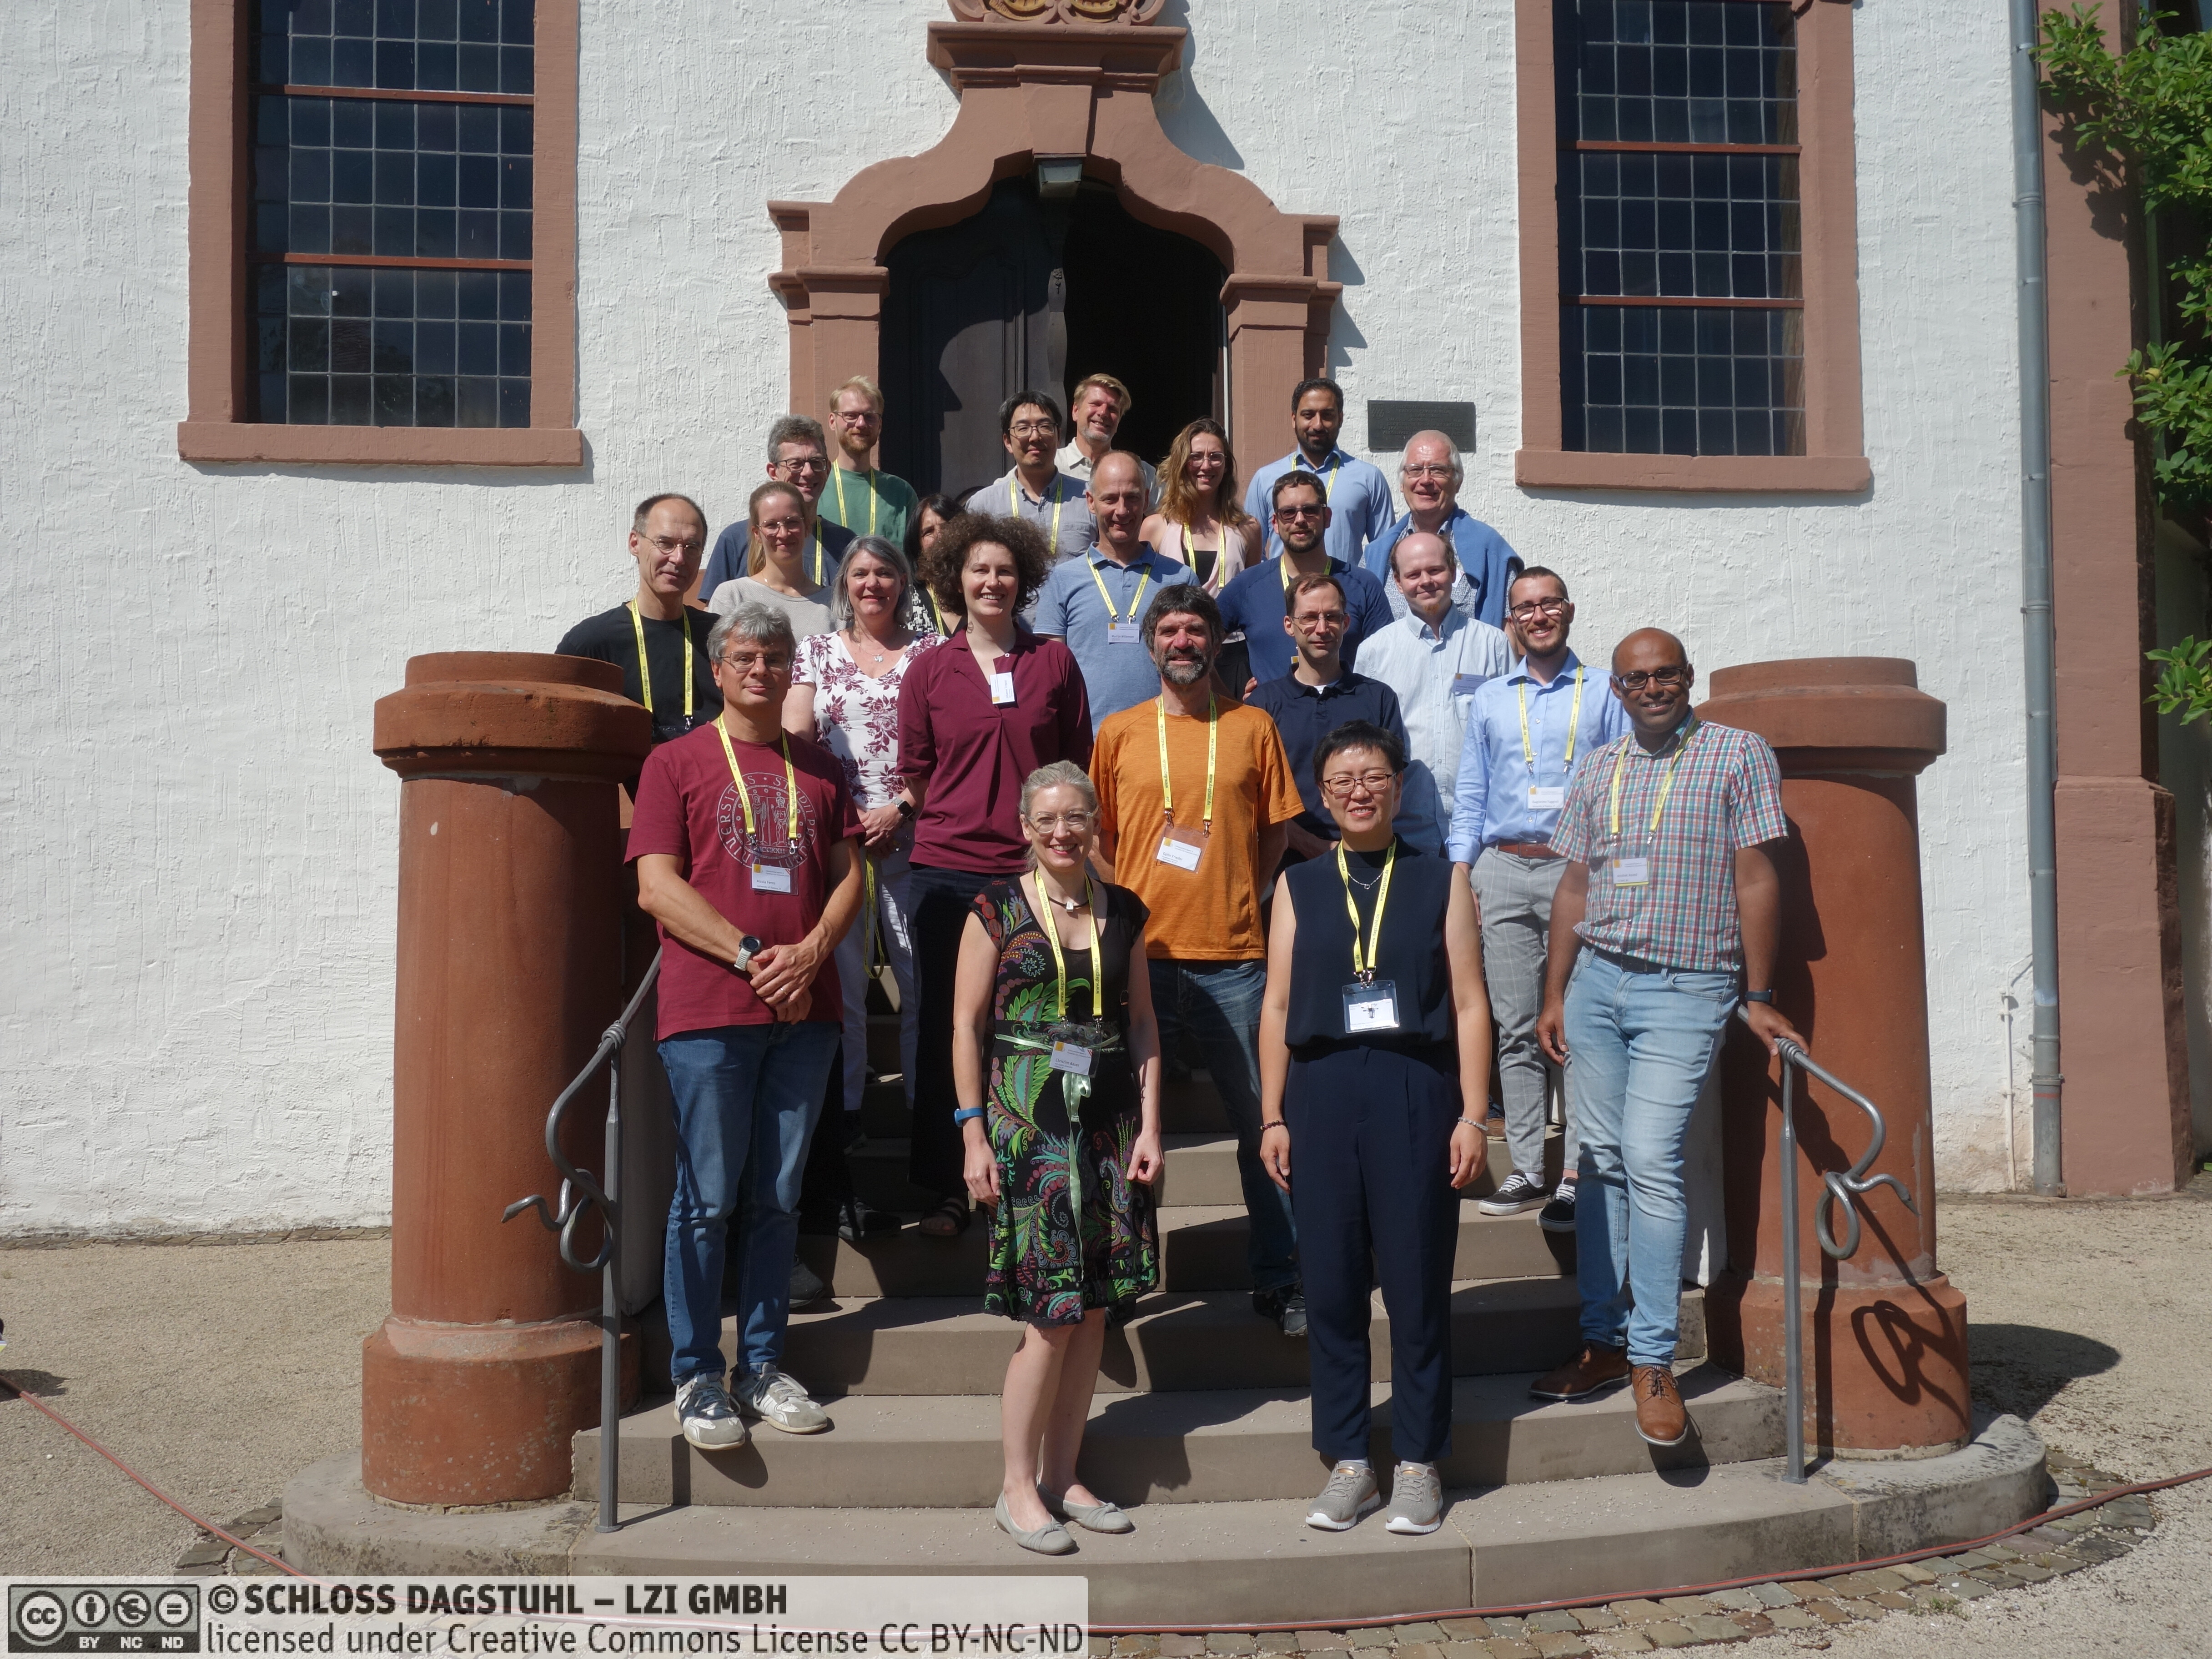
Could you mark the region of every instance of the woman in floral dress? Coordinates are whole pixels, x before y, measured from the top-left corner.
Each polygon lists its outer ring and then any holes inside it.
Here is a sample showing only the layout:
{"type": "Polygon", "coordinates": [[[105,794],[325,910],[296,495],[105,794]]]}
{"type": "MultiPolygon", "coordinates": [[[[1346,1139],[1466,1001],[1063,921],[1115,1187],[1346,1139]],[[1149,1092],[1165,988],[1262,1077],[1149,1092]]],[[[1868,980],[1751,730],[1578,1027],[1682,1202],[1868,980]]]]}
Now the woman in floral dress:
{"type": "Polygon", "coordinates": [[[1016,879],[992,883],[976,896],[962,943],[954,1008],[955,1075],[969,1193],[994,1212],[986,1308],[1026,1326],[1007,1371],[1001,1410],[1006,1478],[995,1511],[1000,1525],[1025,1547],[1054,1555],[1074,1550],[1064,1519],[1102,1533],[1132,1531],[1129,1518],[1077,1480],[1075,1468],[1111,1309],[1127,1304],[1158,1284],[1158,1248],[1149,1190],[1161,1170],[1158,1042],[1145,961],[1146,907],[1127,890],[1095,881],[1087,866],[1096,842],[1097,797],[1087,775],[1071,762],[1056,762],[1032,772],[1022,789],[1021,821],[1030,846],[1030,869],[1016,879]]]}

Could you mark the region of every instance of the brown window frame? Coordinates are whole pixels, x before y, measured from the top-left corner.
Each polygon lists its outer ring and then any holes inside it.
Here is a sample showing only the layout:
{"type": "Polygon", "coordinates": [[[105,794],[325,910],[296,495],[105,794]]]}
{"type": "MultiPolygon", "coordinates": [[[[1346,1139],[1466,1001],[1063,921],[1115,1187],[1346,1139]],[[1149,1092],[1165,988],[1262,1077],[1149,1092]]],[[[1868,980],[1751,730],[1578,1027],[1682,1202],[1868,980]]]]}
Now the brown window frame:
{"type": "Polygon", "coordinates": [[[1871,467],[1863,453],[1853,110],[1852,9],[1849,0],[1796,0],[1806,404],[1805,455],[1681,455],[1564,450],[1559,238],[1559,137],[1553,0],[1516,0],[1523,445],[1515,456],[1516,484],[1537,489],[1856,494],[1871,488],[1871,467]]]}
{"type": "MultiPolygon", "coordinates": [[[[245,314],[253,262],[247,246],[251,225],[249,0],[192,0],[189,140],[188,259],[188,416],[177,428],[179,456],[191,462],[577,467],[584,463],[583,435],[575,424],[576,154],[579,0],[536,0],[534,95],[481,100],[533,106],[533,198],[530,426],[524,428],[393,427],[258,422],[245,419],[252,338],[245,314]]],[[[313,264],[515,269],[514,262],[315,257],[313,264]]]]}

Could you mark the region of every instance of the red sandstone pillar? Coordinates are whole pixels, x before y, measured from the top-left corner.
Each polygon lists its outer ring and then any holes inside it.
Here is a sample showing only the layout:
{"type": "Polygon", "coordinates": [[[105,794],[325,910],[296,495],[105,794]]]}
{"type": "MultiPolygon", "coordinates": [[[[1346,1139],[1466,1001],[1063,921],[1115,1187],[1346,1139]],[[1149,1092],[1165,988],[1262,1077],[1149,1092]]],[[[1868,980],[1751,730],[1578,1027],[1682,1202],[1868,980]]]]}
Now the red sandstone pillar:
{"type": "MultiPolygon", "coordinates": [[[[391,1318],[363,1344],[363,1482],[375,1495],[415,1504],[481,1504],[551,1497],[569,1488],[571,1435],[598,1422],[599,1279],[563,1267],[553,1237],[526,1218],[502,1226],[501,1212],[515,1198],[558,1188],[543,1144],[546,1112],[620,1008],[617,780],[634,774],[650,745],[649,717],[622,696],[619,670],[580,659],[521,653],[441,653],[410,659],[404,689],[377,702],[373,746],[401,778],[391,1318]]],[[[599,1163],[600,1113],[575,1112],[569,1155],[587,1168],[599,1163]]]]}
{"type": "MultiPolygon", "coordinates": [[[[1839,1262],[1824,1255],[1813,1227],[1823,1173],[1848,1170],[1869,1143],[1869,1125],[1858,1107],[1801,1077],[1796,1099],[1802,1212],[1798,1218],[1807,1379],[1808,1444],[1846,1454],[1943,1450],[1970,1436],[1965,1299],[1937,1272],[1925,964],[1914,777],[1945,750],[1945,706],[1917,690],[1913,664],[1903,659],[1840,658],[1779,661],[1718,670],[1704,716],[1761,734],[1778,750],[1790,838],[1775,851],[1784,902],[1776,1003],[1807,1039],[1813,1057],[1882,1109],[1888,1134],[1869,1175],[1893,1174],[1913,1196],[1917,1214],[1884,1187],[1857,1200],[1864,1224],[1857,1250],[1839,1262]]],[[[1786,1218],[1779,1209],[1780,1067],[1745,1032],[1733,1032],[1723,1057],[1724,1153],[1730,1263],[1709,1295],[1710,1347],[1720,1363],[1764,1382],[1782,1384],[1787,1289],[1779,1282],[1786,1218]]]]}

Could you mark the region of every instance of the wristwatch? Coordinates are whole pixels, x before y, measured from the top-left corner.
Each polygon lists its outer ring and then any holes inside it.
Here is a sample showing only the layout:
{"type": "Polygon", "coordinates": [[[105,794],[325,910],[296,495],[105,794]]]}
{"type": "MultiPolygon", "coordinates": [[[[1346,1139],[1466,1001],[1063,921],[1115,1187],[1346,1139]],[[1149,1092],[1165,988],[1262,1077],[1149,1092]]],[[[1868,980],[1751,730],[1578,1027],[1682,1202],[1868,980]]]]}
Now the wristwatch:
{"type": "Polygon", "coordinates": [[[1741,1000],[1746,1002],[1772,1006],[1775,999],[1775,993],[1771,988],[1763,990],[1745,990],[1741,994],[1741,1000]]]}
{"type": "Polygon", "coordinates": [[[894,803],[900,816],[904,819],[912,819],[916,811],[913,803],[902,795],[894,803]]]}

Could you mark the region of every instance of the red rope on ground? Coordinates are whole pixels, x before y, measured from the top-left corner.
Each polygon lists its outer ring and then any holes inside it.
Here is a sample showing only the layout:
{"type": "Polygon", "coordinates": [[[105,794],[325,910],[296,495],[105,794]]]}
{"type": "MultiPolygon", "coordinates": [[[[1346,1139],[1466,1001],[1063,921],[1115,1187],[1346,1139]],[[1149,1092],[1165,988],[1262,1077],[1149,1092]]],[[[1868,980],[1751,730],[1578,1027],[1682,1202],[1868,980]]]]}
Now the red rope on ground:
{"type": "Polygon", "coordinates": [[[0,1383],[118,1468],[139,1486],[192,1522],[203,1531],[215,1536],[283,1571],[302,1578],[308,1577],[280,1559],[267,1554],[201,1517],[158,1488],[98,1442],[43,1402],[22,1385],[0,1371],[0,1383]]]}

